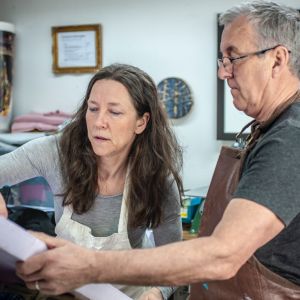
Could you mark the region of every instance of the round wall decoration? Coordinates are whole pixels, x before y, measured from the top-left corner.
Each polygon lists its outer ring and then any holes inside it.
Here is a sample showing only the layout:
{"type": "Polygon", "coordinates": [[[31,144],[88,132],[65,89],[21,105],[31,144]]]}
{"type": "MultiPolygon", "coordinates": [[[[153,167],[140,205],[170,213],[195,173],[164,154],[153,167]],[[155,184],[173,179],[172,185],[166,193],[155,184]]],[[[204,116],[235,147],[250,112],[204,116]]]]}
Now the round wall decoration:
{"type": "Polygon", "coordinates": [[[169,118],[175,119],[180,118],[186,115],[190,110],[193,104],[192,96],[190,89],[186,83],[180,78],[171,77],[163,80],[158,84],[158,94],[160,99],[163,103],[169,118]]]}

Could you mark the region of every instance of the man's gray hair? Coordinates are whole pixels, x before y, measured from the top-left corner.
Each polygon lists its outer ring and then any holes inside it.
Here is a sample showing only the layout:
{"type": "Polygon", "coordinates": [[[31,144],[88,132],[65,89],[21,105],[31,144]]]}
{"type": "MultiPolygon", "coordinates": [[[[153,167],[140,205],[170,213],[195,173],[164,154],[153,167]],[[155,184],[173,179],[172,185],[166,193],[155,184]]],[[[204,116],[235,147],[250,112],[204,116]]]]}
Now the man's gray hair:
{"type": "Polygon", "coordinates": [[[264,1],[255,1],[251,2],[245,2],[230,9],[220,15],[219,20],[220,25],[224,25],[225,26],[231,23],[237,18],[244,15],[249,21],[258,35],[257,45],[259,49],[258,50],[271,47],[278,45],[282,45],[291,51],[289,64],[291,72],[297,76],[300,80],[300,13],[296,9],[272,2],[264,1]]]}

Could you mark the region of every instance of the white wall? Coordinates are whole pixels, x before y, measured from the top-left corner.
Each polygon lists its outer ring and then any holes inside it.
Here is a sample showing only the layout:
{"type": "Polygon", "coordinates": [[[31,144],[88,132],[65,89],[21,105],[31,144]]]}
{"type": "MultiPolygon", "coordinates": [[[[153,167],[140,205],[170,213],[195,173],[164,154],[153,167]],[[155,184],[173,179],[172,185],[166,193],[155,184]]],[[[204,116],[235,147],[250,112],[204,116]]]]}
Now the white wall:
{"type": "MultiPolygon", "coordinates": [[[[241,1],[235,0],[212,0],[208,1],[192,0],[84,0],[0,0],[0,21],[13,22],[16,26],[16,48],[14,94],[14,114],[18,115],[32,111],[42,112],[59,109],[68,112],[73,112],[82,98],[91,74],[75,75],[56,75],[52,74],[51,31],[52,26],[101,23],[103,32],[103,65],[119,62],[132,64],[148,72],[157,83],[167,77],[174,76],[182,78],[190,85],[194,98],[194,105],[191,113],[174,124],[174,129],[184,149],[184,179],[185,189],[208,185],[216,162],[221,143],[216,140],[216,57],[217,52],[216,37],[217,26],[216,21],[216,14],[241,1]]],[[[300,9],[299,0],[286,0],[285,3],[300,9]]]]}

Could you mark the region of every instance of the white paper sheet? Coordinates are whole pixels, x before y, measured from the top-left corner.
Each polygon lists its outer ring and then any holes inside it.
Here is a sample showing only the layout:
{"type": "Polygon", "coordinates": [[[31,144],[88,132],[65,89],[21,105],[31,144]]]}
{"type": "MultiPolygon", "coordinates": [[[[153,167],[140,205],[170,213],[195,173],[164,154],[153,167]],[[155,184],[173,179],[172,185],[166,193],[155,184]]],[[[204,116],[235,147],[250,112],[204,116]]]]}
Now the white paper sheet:
{"type": "MultiPolygon", "coordinates": [[[[10,283],[20,281],[15,274],[15,265],[17,260],[25,260],[31,256],[46,250],[47,248],[45,243],[36,238],[28,232],[16,224],[0,216],[0,283],[10,283]]],[[[85,299],[98,300],[131,300],[128,296],[121,292],[110,284],[88,284],[75,290],[75,294],[83,295],[85,299]]]]}
{"type": "Polygon", "coordinates": [[[0,216],[0,282],[5,282],[9,283],[18,282],[21,280],[15,275],[15,265],[17,260],[25,260],[31,256],[47,249],[46,245],[41,241],[37,239],[32,235],[22,228],[18,226],[14,223],[0,216]]]}
{"type": "Polygon", "coordinates": [[[127,295],[121,292],[121,291],[109,284],[89,284],[79,288],[75,290],[75,295],[78,295],[78,293],[91,300],[132,300],[127,295]]]}

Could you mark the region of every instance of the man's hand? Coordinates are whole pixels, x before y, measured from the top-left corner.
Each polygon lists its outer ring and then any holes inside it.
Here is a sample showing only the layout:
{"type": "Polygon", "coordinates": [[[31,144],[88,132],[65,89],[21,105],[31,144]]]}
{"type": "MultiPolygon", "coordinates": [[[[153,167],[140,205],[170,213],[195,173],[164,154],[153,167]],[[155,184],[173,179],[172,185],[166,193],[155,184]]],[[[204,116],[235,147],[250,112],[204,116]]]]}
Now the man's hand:
{"type": "Polygon", "coordinates": [[[154,287],[149,290],[145,292],[140,296],[139,300],[163,300],[162,294],[161,293],[159,289],[155,287],[154,287]]]}
{"type": "Polygon", "coordinates": [[[8,212],[7,210],[5,201],[2,195],[1,194],[0,192],[0,216],[2,216],[6,218],[8,217],[8,212]]]}
{"type": "Polygon", "coordinates": [[[93,251],[84,248],[67,241],[61,239],[55,238],[39,233],[34,233],[35,236],[44,241],[47,245],[49,250],[37,255],[33,256],[24,262],[17,262],[17,273],[25,282],[28,288],[34,289],[38,286],[41,291],[46,294],[57,295],[70,291],[89,282],[93,282],[93,278],[91,275],[92,266],[94,265],[94,258],[93,251]],[[38,280],[38,285],[36,283],[38,280]]]}

